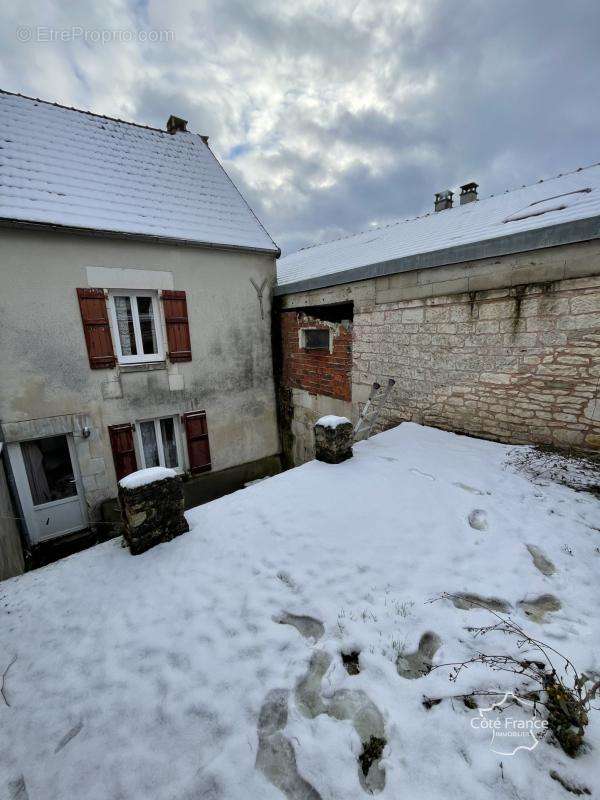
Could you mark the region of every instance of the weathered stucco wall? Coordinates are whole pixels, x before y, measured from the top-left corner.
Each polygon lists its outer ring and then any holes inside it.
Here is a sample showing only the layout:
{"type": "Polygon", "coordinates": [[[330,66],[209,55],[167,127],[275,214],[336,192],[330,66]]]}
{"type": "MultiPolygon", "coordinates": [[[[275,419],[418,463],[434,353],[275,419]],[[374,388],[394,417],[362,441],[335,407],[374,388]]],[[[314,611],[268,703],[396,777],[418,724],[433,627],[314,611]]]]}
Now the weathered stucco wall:
{"type": "MultiPolygon", "coordinates": [[[[354,319],[352,385],[352,411],[354,420],[374,381],[394,377],[397,386],[382,414],[382,425],[392,425],[407,419],[508,442],[535,442],[600,450],[600,245],[596,242],[552,248],[520,255],[401,273],[391,276],[283,297],[284,309],[354,301],[354,319]]],[[[294,444],[297,451],[307,450],[308,441],[294,444]]]]}
{"type": "Polygon", "coordinates": [[[44,419],[43,429],[72,429],[87,500],[93,519],[102,500],[116,494],[114,467],[107,434],[108,425],[202,409],[207,413],[213,470],[220,470],[275,454],[279,449],[276,419],[270,336],[270,300],[265,291],[263,318],[251,277],[259,286],[265,278],[272,282],[275,268],[273,256],[51,233],[14,231],[0,230],[0,313],[2,320],[0,367],[2,390],[0,397],[0,421],[8,441],[35,434],[38,424],[30,421],[44,419]],[[125,368],[90,370],[75,288],[103,285],[89,279],[89,267],[120,268],[171,275],[172,288],[186,290],[193,361],[130,372],[125,368]],[[92,436],[86,440],[76,434],[82,418],[89,422],[92,436]]]}

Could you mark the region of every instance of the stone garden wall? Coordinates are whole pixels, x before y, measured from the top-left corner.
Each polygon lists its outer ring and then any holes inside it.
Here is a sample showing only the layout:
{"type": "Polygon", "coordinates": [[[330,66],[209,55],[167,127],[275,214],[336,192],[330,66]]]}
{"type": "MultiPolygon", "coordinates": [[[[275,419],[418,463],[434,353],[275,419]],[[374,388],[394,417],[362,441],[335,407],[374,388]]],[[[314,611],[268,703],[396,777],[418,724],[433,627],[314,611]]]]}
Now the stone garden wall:
{"type": "Polygon", "coordinates": [[[123,524],[123,535],[132,555],[140,554],[163,542],[167,542],[189,530],[188,524],[184,516],[184,498],[181,478],[172,471],[161,468],[151,468],[133,473],[119,482],[118,494],[123,524]],[[171,476],[161,477],[161,473],[173,472],[171,476]],[[159,473],[154,480],[153,472],[159,473]],[[143,479],[137,483],[138,477],[143,479]]]}

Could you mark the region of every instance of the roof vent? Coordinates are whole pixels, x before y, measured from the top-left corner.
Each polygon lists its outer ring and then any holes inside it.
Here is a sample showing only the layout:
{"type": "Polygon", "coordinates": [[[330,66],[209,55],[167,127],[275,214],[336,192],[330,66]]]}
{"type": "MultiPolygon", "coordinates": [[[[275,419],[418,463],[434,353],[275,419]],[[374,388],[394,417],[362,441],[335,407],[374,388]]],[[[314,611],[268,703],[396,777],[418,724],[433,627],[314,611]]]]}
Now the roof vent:
{"type": "Polygon", "coordinates": [[[166,126],[167,130],[170,134],[174,134],[179,131],[187,131],[187,120],[171,115],[168,120],[166,126]]]}
{"type": "Polygon", "coordinates": [[[435,198],[434,209],[436,212],[450,208],[452,208],[453,202],[453,193],[450,189],[435,193],[435,198]]]}
{"type": "Polygon", "coordinates": [[[462,205],[478,200],[478,184],[475,182],[469,182],[459,187],[461,188],[460,199],[460,205],[462,205]]]}

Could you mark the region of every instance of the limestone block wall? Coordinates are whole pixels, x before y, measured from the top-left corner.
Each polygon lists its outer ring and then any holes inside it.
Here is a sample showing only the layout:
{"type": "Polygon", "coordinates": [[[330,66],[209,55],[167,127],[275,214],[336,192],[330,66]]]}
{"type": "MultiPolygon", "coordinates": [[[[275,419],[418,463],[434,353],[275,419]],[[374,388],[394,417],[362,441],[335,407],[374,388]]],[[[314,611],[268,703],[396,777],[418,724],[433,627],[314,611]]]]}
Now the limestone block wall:
{"type": "MultiPolygon", "coordinates": [[[[355,420],[374,382],[394,378],[397,385],[382,413],[379,427],[392,426],[408,419],[450,430],[511,443],[542,443],[593,450],[600,450],[600,242],[592,241],[428,269],[411,270],[393,275],[282,296],[282,307],[286,310],[353,302],[354,314],[352,341],[352,387],[350,411],[332,408],[328,398],[317,396],[320,413],[340,413],[355,420]]],[[[294,450],[308,458],[310,451],[308,428],[298,422],[306,413],[306,398],[292,394],[294,450]]]]}
{"type": "Polygon", "coordinates": [[[442,428],[512,443],[535,442],[600,450],[600,277],[592,277],[541,283],[480,292],[438,296],[376,304],[373,310],[354,315],[353,383],[367,386],[377,377],[394,377],[397,387],[382,415],[383,427],[409,419],[442,428]]]}

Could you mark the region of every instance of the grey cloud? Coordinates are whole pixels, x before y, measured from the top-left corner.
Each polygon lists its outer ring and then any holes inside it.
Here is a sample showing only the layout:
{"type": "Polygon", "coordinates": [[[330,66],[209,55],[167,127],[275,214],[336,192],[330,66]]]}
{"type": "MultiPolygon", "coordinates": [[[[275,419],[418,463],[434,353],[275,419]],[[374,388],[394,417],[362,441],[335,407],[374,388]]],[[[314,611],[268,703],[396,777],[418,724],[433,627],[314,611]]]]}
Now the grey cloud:
{"type": "MultiPolygon", "coordinates": [[[[27,9],[4,11],[2,77],[5,87],[110,114],[128,113],[137,121],[162,127],[171,112],[188,118],[191,129],[210,135],[213,148],[272,235],[286,251],[314,242],[431,210],[434,191],[475,178],[485,195],[600,160],[598,132],[600,125],[600,6],[592,0],[501,0],[464,0],[454,4],[445,0],[303,3],[283,4],[274,0],[203,0],[168,5],[115,2],[110,21],[142,19],[143,25],[174,28],[175,42],[162,46],[139,46],[124,50],[43,44],[27,51],[10,35],[15,23],[29,24],[27,9]],[[48,96],[49,85],[56,85],[56,97],[48,96]]],[[[51,0],[27,6],[41,25],[66,16],[51,0]]],[[[97,24],[103,13],[89,0],[77,4],[77,24],[97,24]]]]}

